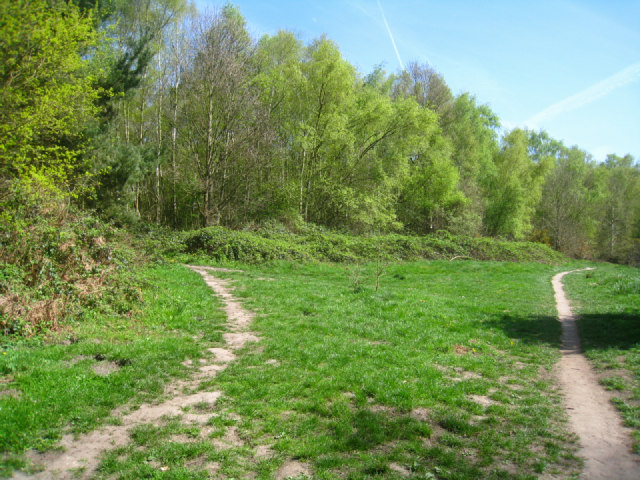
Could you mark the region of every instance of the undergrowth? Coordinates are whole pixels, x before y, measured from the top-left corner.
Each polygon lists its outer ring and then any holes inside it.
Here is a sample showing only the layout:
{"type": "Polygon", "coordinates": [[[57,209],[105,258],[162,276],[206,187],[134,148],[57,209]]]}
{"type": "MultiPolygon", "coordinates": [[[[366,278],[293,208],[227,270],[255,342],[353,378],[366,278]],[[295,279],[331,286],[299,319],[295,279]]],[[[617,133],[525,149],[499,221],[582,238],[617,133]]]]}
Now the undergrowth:
{"type": "Polygon", "coordinates": [[[90,214],[77,212],[64,201],[49,195],[18,190],[10,203],[3,203],[0,218],[0,333],[6,336],[29,336],[61,328],[67,319],[82,317],[88,311],[114,312],[120,314],[128,313],[139,300],[139,285],[131,270],[135,256],[121,239],[123,233],[90,214]]]}
{"type": "Polygon", "coordinates": [[[221,227],[210,227],[184,234],[185,251],[190,254],[203,254],[217,261],[238,261],[244,263],[260,263],[274,260],[336,262],[358,262],[385,259],[392,261],[428,259],[467,259],[522,262],[558,263],[566,259],[563,255],[542,244],[529,242],[510,242],[487,238],[476,238],[465,236],[456,236],[444,231],[429,236],[414,236],[394,234],[359,236],[337,233],[308,225],[293,232],[276,224],[269,224],[253,231],[234,231],[221,227]]]}

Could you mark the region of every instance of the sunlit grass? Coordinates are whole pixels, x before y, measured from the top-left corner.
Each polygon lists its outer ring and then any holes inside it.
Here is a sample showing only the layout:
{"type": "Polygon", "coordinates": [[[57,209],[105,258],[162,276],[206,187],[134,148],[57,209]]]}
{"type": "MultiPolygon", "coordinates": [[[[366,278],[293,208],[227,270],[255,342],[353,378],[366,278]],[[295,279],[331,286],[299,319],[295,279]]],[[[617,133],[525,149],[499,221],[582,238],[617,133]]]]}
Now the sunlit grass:
{"type": "MultiPolygon", "coordinates": [[[[317,478],[400,478],[392,466],[399,465],[415,478],[532,478],[543,472],[563,471],[567,475],[575,469],[571,443],[563,428],[564,415],[549,372],[558,357],[559,328],[549,282],[553,268],[541,265],[465,262],[422,262],[388,265],[375,291],[376,264],[362,267],[356,282],[353,267],[329,265],[305,266],[285,263],[270,267],[248,269],[245,273],[221,274],[235,279],[235,293],[259,314],[253,326],[263,339],[214,381],[226,393],[219,405],[241,416],[240,428],[254,445],[268,445],[283,458],[298,458],[313,465],[317,478]]],[[[271,478],[277,462],[261,478],[271,478]]]]}
{"type": "MultiPolygon", "coordinates": [[[[558,357],[559,329],[549,279],[558,268],[537,264],[441,261],[362,266],[283,263],[243,268],[244,272],[215,274],[232,280],[233,293],[257,314],[251,328],[262,340],[248,346],[228,368],[201,386],[224,392],[214,406],[195,406],[210,416],[207,425],[190,424],[181,417],[165,418],[156,425],[141,425],[130,431],[131,443],[107,453],[98,475],[121,479],[154,478],[189,479],[220,478],[272,479],[285,462],[293,460],[307,466],[315,479],[413,478],[472,479],[537,478],[542,472],[568,478],[579,470],[572,438],[565,431],[565,416],[550,373],[558,357]]],[[[20,416],[12,413],[3,434],[6,467],[18,463],[22,449],[51,447],[66,426],[73,431],[87,431],[108,420],[113,407],[159,396],[168,379],[188,374],[181,362],[186,358],[197,359],[208,346],[222,346],[222,313],[200,276],[179,266],[164,266],[148,270],[144,309],[131,317],[86,321],[68,332],[75,342],[69,345],[8,345],[13,372],[5,374],[23,392],[20,398],[0,400],[0,406],[13,405],[33,412],[36,401],[44,405],[39,422],[17,426],[20,416]],[[105,377],[93,374],[97,354],[112,361],[127,359],[118,370],[105,377]],[[59,409],[44,400],[46,388],[63,407],[59,409]]]]}

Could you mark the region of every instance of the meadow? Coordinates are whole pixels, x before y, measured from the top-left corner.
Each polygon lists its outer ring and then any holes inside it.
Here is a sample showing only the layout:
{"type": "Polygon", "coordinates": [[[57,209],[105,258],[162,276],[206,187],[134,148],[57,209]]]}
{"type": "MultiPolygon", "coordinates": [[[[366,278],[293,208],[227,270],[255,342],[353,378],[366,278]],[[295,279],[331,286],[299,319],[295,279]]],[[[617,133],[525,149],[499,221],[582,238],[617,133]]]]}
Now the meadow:
{"type": "MultiPolygon", "coordinates": [[[[565,267],[531,263],[459,261],[421,261],[400,263],[336,264],[280,262],[240,267],[242,271],[216,273],[232,282],[234,295],[257,314],[251,327],[261,341],[249,344],[228,367],[199,388],[224,392],[215,405],[201,405],[202,412],[211,416],[206,426],[192,424],[180,416],[165,418],[160,424],[136,426],[130,433],[131,443],[106,454],[96,478],[138,479],[275,478],[287,462],[299,462],[313,478],[527,479],[547,475],[571,479],[581,470],[574,437],[566,431],[566,418],[552,377],[558,354],[560,332],[549,279],[565,267]]],[[[6,345],[0,363],[4,391],[0,403],[5,420],[0,428],[5,475],[14,467],[31,469],[22,456],[26,448],[51,449],[63,432],[83,432],[118,420],[113,408],[161,398],[164,385],[172,379],[187,377],[193,369],[184,360],[198,360],[209,347],[223,347],[224,317],[219,304],[198,275],[179,265],[164,263],[145,269],[142,307],[130,317],[96,318],[73,326],[43,344],[31,339],[6,345]],[[106,363],[115,367],[106,374],[98,367],[106,363]]]]}

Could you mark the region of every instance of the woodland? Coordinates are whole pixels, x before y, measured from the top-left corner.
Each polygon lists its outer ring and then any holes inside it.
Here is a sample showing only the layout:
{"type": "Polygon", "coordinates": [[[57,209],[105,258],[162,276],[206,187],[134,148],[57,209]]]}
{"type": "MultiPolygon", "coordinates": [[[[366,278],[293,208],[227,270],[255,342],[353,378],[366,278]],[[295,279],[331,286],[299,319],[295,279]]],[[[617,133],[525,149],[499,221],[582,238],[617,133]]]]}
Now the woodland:
{"type": "Polygon", "coordinates": [[[359,72],[341,56],[338,46],[325,36],[304,44],[287,30],[255,40],[250,37],[240,11],[230,4],[213,13],[197,14],[182,0],[2,1],[1,128],[3,227],[8,227],[19,218],[12,202],[21,195],[51,197],[128,222],[143,221],[185,230],[217,224],[237,228],[271,219],[294,219],[355,233],[403,232],[422,235],[446,229],[450,233],[540,241],[571,255],[626,261],[634,259],[639,217],[638,168],[634,157],[611,154],[600,164],[577,146],[567,147],[543,131],[503,130],[498,117],[470,93],[452,94],[443,77],[430,66],[413,63],[404,71],[389,74],[381,67],[370,73],[359,72]]]}
{"type": "MultiPolygon", "coordinates": [[[[231,4],[207,13],[199,13],[185,0],[7,0],[0,2],[0,85],[0,290],[5,332],[10,318],[25,316],[24,298],[50,303],[46,310],[55,318],[56,299],[79,287],[77,281],[118,259],[105,227],[132,232],[184,232],[214,227],[228,233],[271,230],[326,232],[362,238],[383,235],[419,237],[438,235],[535,242],[572,257],[635,264],[640,258],[640,170],[633,156],[611,154],[601,163],[577,146],[566,146],[543,131],[505,130],[496,114],[471,93],[454,94],[433,66],[411,62],[405,71],[386,72],[383,66],[361,73],[341,55],[338,45],[324,36],[305,43],[288,30],[254,40],[248,32],[241,11],[231,4]]],[[[82,292],[91,297],[90,284],[82,292]]]]}

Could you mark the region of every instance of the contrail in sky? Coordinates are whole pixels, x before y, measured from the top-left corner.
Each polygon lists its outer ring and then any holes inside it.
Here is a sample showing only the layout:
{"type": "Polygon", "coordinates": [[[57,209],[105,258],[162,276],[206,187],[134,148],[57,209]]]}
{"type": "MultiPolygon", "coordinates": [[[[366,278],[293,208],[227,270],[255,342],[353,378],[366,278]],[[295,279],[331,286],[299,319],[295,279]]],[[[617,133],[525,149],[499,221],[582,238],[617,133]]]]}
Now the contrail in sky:
{"type": "Polygon", "coordinates": [[[572,111],[597,100],[605,96],[615,89],[622,87],[640,80],[640,62],[637,62],[615,74],[581,91],[574,95],[554,104],[534,115],[524,123],[531,126],[538,126],[542,122],[553,118],[563,113],[572,111]]]}
{"type": "Polygon", "coordinates": [[[380,0],[376,0],[383,20],[391,41],[398,61],[403,71],[405,70],[404,64],[401,58],[393,36],[389,26],[381,4],[380,0]]]}

